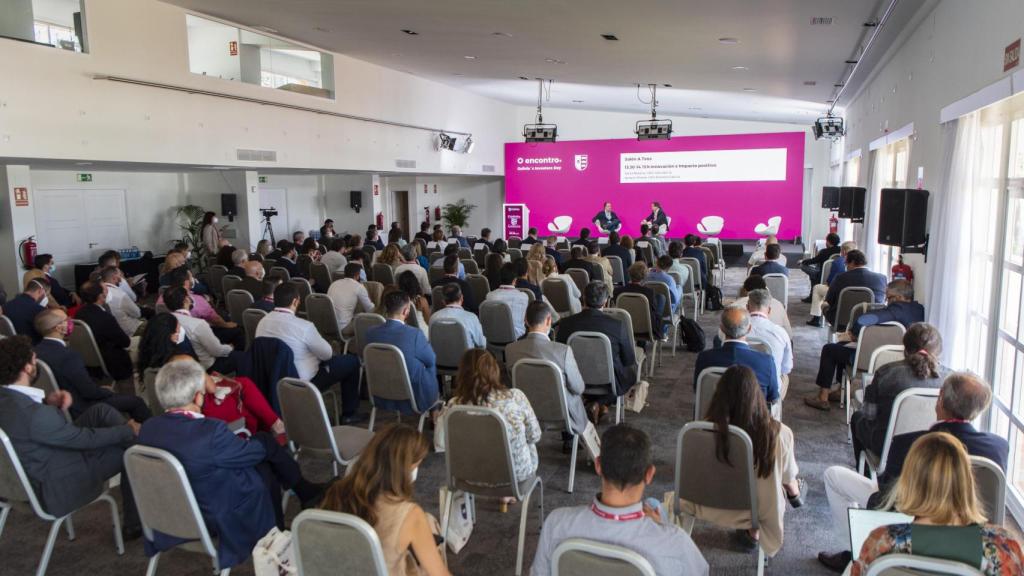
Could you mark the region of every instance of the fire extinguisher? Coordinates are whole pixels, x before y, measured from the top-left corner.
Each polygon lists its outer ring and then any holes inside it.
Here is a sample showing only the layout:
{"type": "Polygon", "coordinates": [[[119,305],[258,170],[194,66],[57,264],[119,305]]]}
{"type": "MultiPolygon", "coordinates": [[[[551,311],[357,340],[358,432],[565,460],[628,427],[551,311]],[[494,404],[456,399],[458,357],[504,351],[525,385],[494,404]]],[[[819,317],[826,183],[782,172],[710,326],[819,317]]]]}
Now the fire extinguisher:
{"type": "Polygon", "coordinates": [[[833,234],[838,233],[838,219],[835,213],[832,213],[829,219],[829,233],[833,234]]]}
{"type": "Polygon", "coordinates": [[[383,212],[378,212],[376,216],[376,225],[378,230],[383,230],[384,226],[384,216],[383,212]]]}
{"type": "Polygon", "coordinates": [[[438,206],[434,208],[435,218],[436,222],[441,220],[441,208],[442,207],[438,206]]]}
{"type": "Polygon", "coordinates": [[[425,218],[424,222],[429,225],[430,223],[430,212],[429,207],[424,207],[425,214],[425,218]]]}
{"type": "Polygon", "coordinates": [[[29,270],[33,268],[35,259],[37,252],[37,245],[34,239],[34,236],[30,236],[19,244],[19,253],[24,269],[29,270]]]}

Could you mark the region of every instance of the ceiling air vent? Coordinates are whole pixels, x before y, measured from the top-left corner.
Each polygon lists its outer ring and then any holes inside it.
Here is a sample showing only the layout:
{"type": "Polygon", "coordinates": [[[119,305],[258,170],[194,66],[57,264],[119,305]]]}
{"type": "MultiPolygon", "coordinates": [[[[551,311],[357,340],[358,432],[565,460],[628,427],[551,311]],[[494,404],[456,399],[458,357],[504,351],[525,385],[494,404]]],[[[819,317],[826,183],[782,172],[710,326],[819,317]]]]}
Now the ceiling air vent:
{"type": "Polygon", "coordinates": [[[396,167],[401,168],[413,169],[416,168],[416,160],[410,160],[396,159],[395,161],[396,167]]]}
{"type": "Polygon", "coordinates": [[[489,173],[494,173],[495,171],[495,166],[493,165],[486,164],[482,165],[482,172],[489,173]]]}
{"type": "Polygon", "coordinates": [[[242,161],[267,162],[276,162],[277,158],[276,151],[264,150],[242,149],[237,149],[237,160],[242,161]]]}
{"type": "Polygon", "coordinates": [[[812,17],[810,20],[810,25],[815,26],[828,26],[832,25],[833,19],[832,17],[812,17]]]}

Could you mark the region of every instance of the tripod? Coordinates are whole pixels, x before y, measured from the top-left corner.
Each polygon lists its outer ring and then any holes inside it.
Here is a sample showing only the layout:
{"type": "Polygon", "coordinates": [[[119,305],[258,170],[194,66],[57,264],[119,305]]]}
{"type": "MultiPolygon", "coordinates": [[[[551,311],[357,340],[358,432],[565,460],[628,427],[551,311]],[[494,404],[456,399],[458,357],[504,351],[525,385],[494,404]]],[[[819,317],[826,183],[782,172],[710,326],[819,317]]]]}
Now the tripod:
{"type": "Polygon", "coordinates": [[[268,234],[272,246],[276,246],[276,242],[273,229],[272,227],[271,216],[266,216],[264,219],[264,225],[262,238],[267,240],[268,234]]]}

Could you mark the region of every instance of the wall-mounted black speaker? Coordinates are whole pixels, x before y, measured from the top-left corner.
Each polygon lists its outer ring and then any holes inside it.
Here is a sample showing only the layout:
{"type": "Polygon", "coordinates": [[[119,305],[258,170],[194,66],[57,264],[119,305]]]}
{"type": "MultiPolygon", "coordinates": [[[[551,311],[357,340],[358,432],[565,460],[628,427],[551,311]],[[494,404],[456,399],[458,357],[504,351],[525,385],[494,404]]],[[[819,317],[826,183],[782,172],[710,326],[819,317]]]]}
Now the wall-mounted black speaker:
{"type": "Polygon", "coordinates": [[[357,213],[359,212],[362,206],[362,191],[356,190],[351,190],[350,193],[350,207],[357,213]]]}
{"type": "Polygon", "coordinates": [[[848,218],[854,223],[863,223],[865,216],[865,201],[866,189],[861,187],[842,187],[840,190],[839,205],[838,209],[839,213],[839,218],[848,218]]]}
{"type": "Polygon", "coordinates": [[[910,247],[924,245],[927,239],[926,221],[929,192],[925,190],[907,189],[882,189],[881,194],[878,235],[877,239],[879,244],[884,245],[902,247],[910,247]]]}
{"type": "Polygon", "coordinates": [[[840,206],[840,187],[824,186],[822,192],[822,208],[832,210],[838,210],[840,206]]]}
{"type": "Polygon", "coordinates": [[[221,195],[221,214],[227,216],[232,217],[238,215],[237,200],[237,195],[233,193],[221,195]]]}

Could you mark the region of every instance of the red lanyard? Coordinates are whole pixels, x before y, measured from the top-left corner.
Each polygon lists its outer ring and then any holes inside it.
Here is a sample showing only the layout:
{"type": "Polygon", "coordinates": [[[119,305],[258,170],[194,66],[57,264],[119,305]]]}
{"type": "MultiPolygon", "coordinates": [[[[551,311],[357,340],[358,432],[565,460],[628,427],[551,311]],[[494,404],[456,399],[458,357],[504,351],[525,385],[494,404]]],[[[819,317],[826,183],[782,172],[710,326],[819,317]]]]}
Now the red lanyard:
{"type": "Polygon", "coordinates": [[[598,507],[596,503],[591,503],[591,511],[595,514],[604,519],[622,522],[637,520],[644,518],[645,514],[642,510],[627,514],[619,515],[606,512],[598,507]]]}

